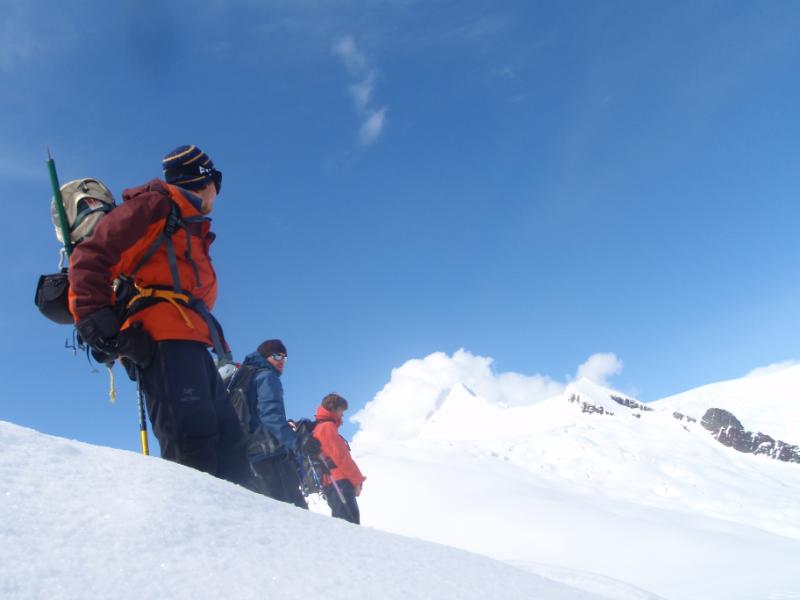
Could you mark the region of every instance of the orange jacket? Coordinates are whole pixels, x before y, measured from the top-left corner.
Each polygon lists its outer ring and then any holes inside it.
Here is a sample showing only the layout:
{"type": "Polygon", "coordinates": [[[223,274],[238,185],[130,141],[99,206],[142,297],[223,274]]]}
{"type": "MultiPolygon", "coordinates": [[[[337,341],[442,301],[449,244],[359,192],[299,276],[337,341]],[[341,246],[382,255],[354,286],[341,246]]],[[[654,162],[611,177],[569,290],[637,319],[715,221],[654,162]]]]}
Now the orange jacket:
{"type": "MultiPolygon", "coordinates": [[[[183,218],[201,216],[199,198],[157,179],[145,185],[124,191],[124,202],[100,220],[93,234],[76,246],[70,258],[69,273],[70,290],[69,295],[70,309],[77,322],[99,309],[113,306],[115,300],[111,285],[117,276],[130,274],[154,241],[161,235],[170,212],[170,199],[176,203],[183,218]]],[[[210,310],[214,306],[217,294],[217,279],[209,254],[209,247],[215,236],[210,230],[210,219],[202,222],[186,224],[191,232],[191,248],[188,248],[186,230],[180,229],[172,236],[181,288],[203,301],[210,310]],[[187,257],[187,249],[197,268],[197,273],[187,257]]],[[[159,301],[135,313],[122,327],[140,320],[144,329],[156,340],[195,340],[211,345],[208,326],[204,318],[191,309],[164,301],[159,301]]],[[[136,284],[143,287],[158,286],[172,288],[173,279],[169,266],[166,245],[162,244],[146,263],[141,266],[135,277],[136,284]]]]}
{"type": "MultiPolygon", "coordinates": [[[[332,479],[336,481],[348,479],[354,487],[361,486],[366,477],[362,474],[352,457],[348,446],[343,437],[337,432],[342,423],[342,418],[320,406],[316,412],[317,424],[314,428],[313,435],[321,444],[322,453],[333,461],[336,467],[331,470],[332,479]]],[[[326,475],[323,481],[324,485],[330,485],[330,478],[326,475]]]]}

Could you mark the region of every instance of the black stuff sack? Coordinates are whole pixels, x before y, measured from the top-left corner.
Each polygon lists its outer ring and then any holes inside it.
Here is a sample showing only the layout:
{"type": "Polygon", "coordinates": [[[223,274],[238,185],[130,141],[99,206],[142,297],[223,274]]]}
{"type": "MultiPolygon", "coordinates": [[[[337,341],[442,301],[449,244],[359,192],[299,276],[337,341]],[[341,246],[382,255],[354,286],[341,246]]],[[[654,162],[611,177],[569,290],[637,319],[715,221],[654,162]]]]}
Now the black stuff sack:
{"type": "Polygon", "coordinates": [[[73,324],[74,320],[69,310],[68,301],[69,284],[67,271],[62,271],[54,274],[41,275],[36,288],[35,303],[41,313],[47,318],[59,324],[73,324]]]}

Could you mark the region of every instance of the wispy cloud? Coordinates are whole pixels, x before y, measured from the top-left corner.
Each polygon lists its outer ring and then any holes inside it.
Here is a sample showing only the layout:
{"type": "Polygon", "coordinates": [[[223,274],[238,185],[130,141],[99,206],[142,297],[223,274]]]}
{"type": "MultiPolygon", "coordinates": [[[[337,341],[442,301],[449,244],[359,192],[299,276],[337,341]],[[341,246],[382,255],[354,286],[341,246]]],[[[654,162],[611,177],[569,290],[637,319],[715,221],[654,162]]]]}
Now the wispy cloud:
{"type": "Polygon", "coordinates": [[[377,108],[374,104],[375,89],[378,72],[358,48],[352,36],[345,36],[334,44],[333,51],[341,60],[345,67],[351,80],[348,89],[361,122],[358,134],[358,140],[361,145],[367,146],[375,142],[380,136],[386,123],[387,105],[377,108]]]}
{"type": "Polygon", "coordinates": [[[345,36],[334,45],[334,51],[343,61],[351,75],[356,76],[360,76],[367,68],[366,60],[362,53],[357,48],[354,39],[350,36],[345,36]]]}
{"type": "Polygon", "coordinates": [[[374,142],[380,135],[384,126],[386,109],[385,107],[371,113],[362,124],[359,133],[359,141],[364,145],[368,145],[374,142]]]}

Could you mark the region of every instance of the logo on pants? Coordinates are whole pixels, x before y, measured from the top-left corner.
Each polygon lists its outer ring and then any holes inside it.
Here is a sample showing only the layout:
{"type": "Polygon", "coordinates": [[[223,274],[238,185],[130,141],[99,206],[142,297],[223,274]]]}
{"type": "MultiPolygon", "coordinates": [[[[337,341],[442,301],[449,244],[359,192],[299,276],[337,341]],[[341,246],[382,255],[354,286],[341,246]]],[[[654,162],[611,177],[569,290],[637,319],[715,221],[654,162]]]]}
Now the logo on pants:
{"type": "Polygon", "coordinates": [[[194,388],[183,388],[181,395],[179,399],[180,402],[195,402],[200,400],[200,396],[196,394],[194,388]]]}

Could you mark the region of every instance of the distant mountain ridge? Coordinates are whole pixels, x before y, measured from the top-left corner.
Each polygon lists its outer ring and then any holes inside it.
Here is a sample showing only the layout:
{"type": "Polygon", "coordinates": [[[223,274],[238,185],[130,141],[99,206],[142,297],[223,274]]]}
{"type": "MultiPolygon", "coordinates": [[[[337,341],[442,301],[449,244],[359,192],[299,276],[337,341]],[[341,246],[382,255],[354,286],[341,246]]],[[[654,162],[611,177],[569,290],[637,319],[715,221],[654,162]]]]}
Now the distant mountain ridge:
{"type": "MultiPolygon", "coordinates": [[[[472,414],[480,413],[480,419],[460,420],[458,426],[446,427],[451,434],[461,438],[482,437],[478,430],[492,430],[499,418],[523,424],[549,405],[554,407],[564,401],[577,405],[582,413],[614,416],[618,412],[640,419],[645,412],[672,412],[673,417],[688,424],[698,423],[723,445],[738,451],[767,457],[786,462],[800,463],[800,446],[773,437],[768,430],[749,431],[735,415],[737,409],[751,418],[761,412],[772,412],[770,416],[752,420],[787,432],[786,427],[780,427],[786,421],[780,416],[785,404],[791,413],[795,407],[786,401],[776,407],[770,404],[770,395],[757,390],[759,384],[771,392],[782,398],[791,398],[794,381],[800,390],[800,365],[777,373],[713,384],[651,403],[644,403],[585,379],[570,383],[564,392],[551,399],[526,407],[509,408],[492,403],[478,396],[464,384],[453,386],[443,397],[438,408],[428,420],[422,430],[421,437],[441,437],[442,422],[453,421],[453,415],[468,408],[472,414]],[[690,415],[672,409],[676,407],[694,414],[690,415]],[[763,398],[760,408],[757,402],[763,398]]],[[[506,427],[507,433],[519,428],[517,424],[506,427]]]]}
{"type": "Polygon", "coordinates": [[[673,410],[700,420],[709,408],[721,408],[735,415],[747,429],[763,432],[789,443],[800,444],[800,365],[793,365],[759,375],[752,375],[732,380],[709,384],[649,403],[655,409],[673,410]]]}
{"type": "MultiPolygon", "coordinates": [[[[509,406],[483,398],[462,382],[438,391],[434,407],[415,436],[401,440],[354,439],[353,449],[368,478],[362,500],[366,524],[508,559],[561,565],[580,564],[583,569],[624,580],[668,598],[734,598],[767,597],[755,582],[795,578],[787,589],[800,589],[800,576],[779,568],[778,551],[785,542],[800,552],[800,469],[797,464],[775,460],[788,451],[796,424],[784,423],[795,416],[794,389],[800,389],[800,368],[794,367],[777,372],[715,384],[649,403],[583,378],[568,384],[561,393],[529,405],[509,406]],[[723,410],[741,420],[742,431],[755,430],[753,453],[744,453],[742,443],[725,445],[719,424],[702,420],[710,409],[723,410]],[[714,538],[725,550],[700,550],[714,538]],[[687,576],[696,582],[690,592],[678,585],[687,576]],[[640,557],[635,567],[611,557],[640,557]],[[649,531],[645,540],[636,536],[630,528],[649,531]],[[776,443],[771,450],[759,431],[776,443]],[[427,515],[423,524],[413,516],[421,512],[427,515]],[[778,562],[761,564],[768,554],[778,562]]],[[[725,432],[733,431],[732,421],[725,423],[725,432]]]]}

